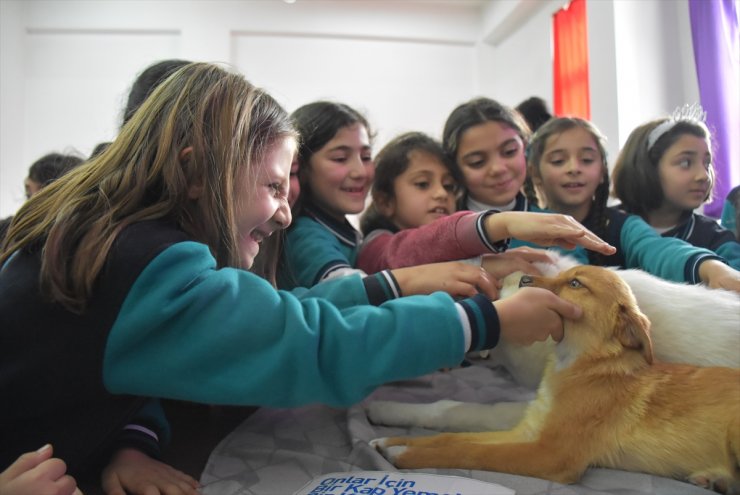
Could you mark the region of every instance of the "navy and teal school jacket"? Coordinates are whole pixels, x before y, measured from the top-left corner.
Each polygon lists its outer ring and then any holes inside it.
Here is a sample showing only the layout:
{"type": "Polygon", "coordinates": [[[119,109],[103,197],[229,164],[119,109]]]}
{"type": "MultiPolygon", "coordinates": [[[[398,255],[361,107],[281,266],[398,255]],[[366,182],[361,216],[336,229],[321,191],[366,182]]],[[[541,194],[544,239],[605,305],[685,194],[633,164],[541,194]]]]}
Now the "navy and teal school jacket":
{"type": "Polygon", "coordinates": [[[78,315],[42,298],[39,291],[40,249],[17,252],[0,269],[0,348],[4,349],[0,367],[0,465],[9,465],[18,455],[50,442],[73,474],[94,466],[151,398],[169,398],[207,403],[290,407],[314,402],[342,406],[357,402],[382,383],[416,376],[463,361],[467,329],[471,348],[491,347],[498,341],[498,319],[492,304],[481,295],[455,303],[446,293],[393,299],[383,275],[342,277],[294,294],[277,290],[251,272],[231,268],[218,268],[207,246],[194,241],[170,223],[152,220],[127,227],[119,236],[98,279],[87,310],[78,315]]]}
{"type": "Polygon", "coordinates": [[[362,271],[355,268],[359,249],[363,236],[345,219],[341,222],[330,216],[317,207],[306,206],[287,231],[282,262],[277,278],[278,288],[289,290],[298,287],[310,287],[336,276],[355,273],[366,275],[362,271]]]}
{"type": "Polygon", "coordinates": [[[740,198],[740,185],[734,187],[728,194],[723,204],[723,208],[721,214],[720,224],[725,228],[731,231],[735,235],[736,240],[740,240],[740,225],[737,224],[737,210],[736,206],[740,198]]]}
{"type": "MultiPolygon", "coordinates": [[[[617,248],[617,252],[606,259],[605,264],[627,268],[638,268],[670,281],[694,283],[702,282],[699,276],[699,265],[704,261],[710,259],[724,260],[712,251],[694,246],[680,239],[661,237],[639,216],[625,213],[611,206],[607,212],[610,223],[605,241],[617,248]]],[[[585,265],[590,263],[586,250],[580,246],[572,250],[567,250],[555,247],[546,247],[511,238],[510,248],[525,246],[557,250],[574,258],[585,265]]],[[[540,208],[530,203],[519,192],[514,211],[525,211],[545,213],[553,213],[552,211],[540,208]]],[[[590,228],[588,224],[584,223],[585,227],[590,228]]]]}
{"type": "Polygon", "coordinates": [[[683,240],[693,245],[711,250],[724,259],[733,268],[740,271],[740,244],[732,231],[723,227],[716,220],[693,212],[685,221],[673,228],[661,234],[664,237],[671,237],[683,240]]]}

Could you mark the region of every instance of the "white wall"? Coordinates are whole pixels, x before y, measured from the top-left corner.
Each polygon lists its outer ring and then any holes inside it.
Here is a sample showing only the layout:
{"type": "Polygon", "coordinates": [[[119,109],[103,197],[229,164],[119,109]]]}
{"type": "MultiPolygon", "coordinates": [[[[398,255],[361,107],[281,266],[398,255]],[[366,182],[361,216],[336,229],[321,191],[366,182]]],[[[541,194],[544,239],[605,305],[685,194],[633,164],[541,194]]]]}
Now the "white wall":
{"type": "MultiPolygon", "coordinates": [[[[695,76],[687,0],[589,0],[587,4],[591,103],[591,120],[608,138],[607,152],[612,163],[631,130],[642,122],[665,115],[684,103],[699,101],[698,87],[695,76]]],[[[518,25],[517,29],[502,41],[488,48],[487,59],[481,63],[488,69],[482,76],[485,94],[513,107],[529,96],[542,96],[552,105],[553,74],[551,56],[551,16],[562,6],[567,4],[567,0],[505,0],[493,2],[485,14],[494,21],[485,22],[488,38],[495,37],[497,27],[506,31],[507,23],[518,25]],[[517,10],[529,10],[530,16],[524,20],[517,18],[517,10]]]]}
{"type": "Polygon", "coordinates": [[[23,15],[20,2],[0,2],[0,219],[12,213],[22,202],[24,197],[22,183],[24,175],[17,170],[27,170],[28,166],[24,160],[23,151],[24,98],[23,69],[23,51],[19,49],[22,37],[23,15]]]}
{"type": "Polygon", "coordinates": [[[615,20],[617,83],[619,119],[619,145],[623,144],[631,130],[648,120],[666,115],[685,103],[699,102],[698,84],[696,78],[687,1],[653,1],[647,2],[630,0],[614,3],[615,20]]]}
{"type": "Polygon", "coordinates": [[[255,83],[270,90],[289,111],[321,97],[343,101],[365,112],[377,132],[378,147],[399,132],[415,129],[439,136],[445,116],[456,104],[473,96],[476,86],[476,41],[480,29],[479,2],[334,1],[310,0],[289,5],[280,0],[162,0],[139,2],[124,0],[2,0],[2,68],[0,90],[2,94],[2,130],[0,138],[0,218],[13,213],[23,201],[23,180],[32,161],[50,151],[76,149],[87,156],[98,142],[109,140],[116,134],[126,96],[136,74],[155,61],[169,57],[230,63],[255,83]]]}
{"type": "Polygon", "coordinates": [[[552,107],[553,95],[553,83],[551,29],[551,17],[562,2],[555,0],[506,0],[491,2],[485,12],[481,67],[481,93],[506,105],[513,107],[531,96],[543,97],[552,107]]]}
{"type": "MultiPolygon", "coordinates": [[[[109,140],[115,135],[126,96],[136,74],[153,62],[168,57],[231,63],[257,84],[269,89],[289,111],[320,97],[343,101],[365,112],[377,131],[376,148],[401,131],[420,130],[439,138],[445,118],[457,104],[482,94],[512,106],[535,94],[552,102],[551,16],[563,2],[556,0],[301,0],[289,5],[280,0],[153,0],[142,3],[125,0],[0,0],[0,218],[12,214],[23,201],[23,181],[29,165],[45,152],[75,148],[86,156],[98,142],[109,140]]],[[[614,157],[629,130],[640,122],[668,112],[685,101],[698,101],[686,0],[588,0],[592,119],[610,139],[610,157],[614,157]]]]}

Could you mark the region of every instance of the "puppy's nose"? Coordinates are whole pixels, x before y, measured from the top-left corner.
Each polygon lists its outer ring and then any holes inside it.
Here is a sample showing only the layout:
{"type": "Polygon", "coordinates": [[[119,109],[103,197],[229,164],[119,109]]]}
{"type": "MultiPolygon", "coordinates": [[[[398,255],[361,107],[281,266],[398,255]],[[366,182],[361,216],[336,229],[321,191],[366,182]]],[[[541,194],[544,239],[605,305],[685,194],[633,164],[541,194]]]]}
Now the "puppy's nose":
{"type": "Polygon", "coordinates": [[[523,287],[530,286],[533,284],[534,280],[532,276],[527,275],[523,275],[520,279],[519,283],[519,287],[523,287]]]}

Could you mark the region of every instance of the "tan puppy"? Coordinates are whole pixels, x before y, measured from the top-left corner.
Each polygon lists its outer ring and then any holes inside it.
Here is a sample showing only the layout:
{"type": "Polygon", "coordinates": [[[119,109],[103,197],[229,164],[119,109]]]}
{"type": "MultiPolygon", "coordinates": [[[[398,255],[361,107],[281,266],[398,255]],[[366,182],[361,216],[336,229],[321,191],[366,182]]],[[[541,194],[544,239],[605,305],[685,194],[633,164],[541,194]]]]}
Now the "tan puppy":
{"type": "Polygon", "coordinates": [[[455,468],[489,470],[538,477],[564,483],[577,482],[589,466],[608,467],[688,480],[694,484],[736,494],[740,489],[740,370],[716,367],[701,368],[691,365],[654,362],[647,318],[640,312],[629,288],[614,271],[592,266],[577,266],[554,278],[524,277],[523,284],[546,288],[583,307],[582,319],[565,322],[565,337],[555,348],[536,398],[527,409],[523,420],[511,431],[475,433],[449,433],[423,437],[393,437],[374,440],[373,444],[399,468],[455,468]]]}
{"type": "MultiPolygon", "coordinates": [[[[740,295],[731,291],[710,289],[702,285],[693,285],[670,282],[640,270],[632,269],[615,271],[630,286],[642,313],[651,321],[650,333],[655,357],[660,361],[709,366],[740,368],[740,295]]],[[[511,429],[521,421],[527,406],[525,402],[500,402],[485,404],[442,400],[427,404],[386,401],[374,401],[367,405],[368,416],[373,423],[396,426],[419,426],[444,431],[490,431],[511,429]]],[[[524,346],[501,340],[493,350],[468,356],[474,363],[480,365],[505,368],[517,384],[536,389],[539,385],[550,355],[555,351],[555,341],[549,340],[524,346]]],[[[574,259],[548,250],[552,263],[534,263],[542,274],[551,278],[580,264],[574,259]]],[[[518,272],[505,277],[501,294],[502,299],[511,295],[519,288],[519,282],[523,273],[518,272]]]]}

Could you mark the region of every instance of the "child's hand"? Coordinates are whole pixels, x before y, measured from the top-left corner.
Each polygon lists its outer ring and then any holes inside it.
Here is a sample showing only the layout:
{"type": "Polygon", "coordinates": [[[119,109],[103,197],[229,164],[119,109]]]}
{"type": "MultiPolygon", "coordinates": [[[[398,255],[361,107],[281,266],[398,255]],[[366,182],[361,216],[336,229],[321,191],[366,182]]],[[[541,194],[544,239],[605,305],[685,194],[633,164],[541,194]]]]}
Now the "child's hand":
{"type": "Polygon", "coordinates": [[[479,266],[455,261],[422,265],[391,270],[404,295],[430,294],[437,291],[444,291],[454,297],[469,297],[482,293],[492,300],[498,298],[498,283],[483,269],[479,266]]]}
{"type": "Polygon", "coordinates": [[[702,282],[711,288],[715,288],[724,289],[740,293],[740,272],[720,261],[715,259],[702,261],[699,267],[699,276],[702,282]]]}
{"type": "Polygon", "coordinates": [[[616,248],[608,244],[582,225],[571,216],[558,214],[526,212],[503,212],[490,215],[485,219],[486,232],[491,240],[496,241],[510,237],[544,246],[558,246],[568,250],[580,245],[587,249],[610,255],[616,252],[616,248]]]}
{"type": "Polygon", "coordinates": [[[543,341],[550,337],[558,343],[563,337],[563,318],[570,319],[577,319],[581,317],[583,311],[578,306],[559,297],[555,294],[545,289],[532,287],[524,287],[515,292],[512,296],[496,301],[494,305],[498,313],[502,338],[517,345],[529,345],[537,341],[543,341]]]}
{"type": "Polygon", "coordinates": [[[57,495],[82,495],[76,484],[74,478],[66,474],[66,464],[60,459],[51,457],[53,449],[51,445],[47,445],[36,451],[23,454],[0,475],[0,494],[5,495],[36,495],[40,494],[57,495]]]}
{"type": "Polygon", "coordinates": [[[526,247],[518,247],[502,253],[485,255],[482,258],[481,266],[493,277],[500,280],[512,273],[520,271],[525,274],[539,276],[543,274],[540,271],[533,263],[537,262],[548,263],[553,263],[546,250],[537,249],[526,247]]]}
{"type": "Polygon", "coordinates": [[[111,463],[104,470],[102,476],[102,485],[104,492],[108,495],[197,495],[198,482],[193,478],[162,462],[158,461],[135,449],[123,449],[116,453],[111,463]]]}

